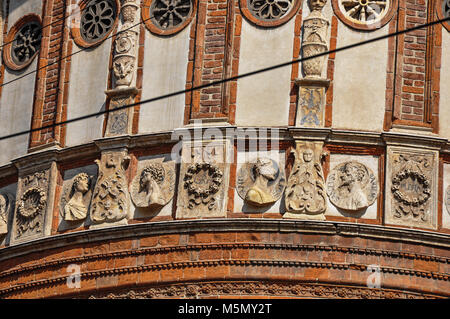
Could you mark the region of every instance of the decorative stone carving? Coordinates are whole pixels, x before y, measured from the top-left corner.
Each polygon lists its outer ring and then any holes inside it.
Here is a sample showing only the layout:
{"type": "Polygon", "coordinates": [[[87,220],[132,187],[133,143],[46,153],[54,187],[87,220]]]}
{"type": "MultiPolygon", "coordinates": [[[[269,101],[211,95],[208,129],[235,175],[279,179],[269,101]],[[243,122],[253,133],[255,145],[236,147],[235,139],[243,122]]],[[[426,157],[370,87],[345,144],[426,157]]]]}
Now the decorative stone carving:
{"type": "Polygon", "coordinates": [[[141,169],[137,173],[132,183],[131,190],[131,197],[136,207],[141,207],[158,208],[164,206],[173,198],[175,185],[175,171],[173,163],[164,163],[153,161],[151,163],[147,164],[141,169]]]}
{"type": "MultiPolygon", "coordinates": [[[[139,8],[138,4],[136,0],[122,0],[121,16],[123,23],[116,37],[114,44],[113,71],[114,88],[106,92],[110,100],[109,109],[113,110],[125,105],[134,103],[134,98],[137,93],[137,89],[132,86],[136,73],[136,69],[138,30],[136,26],[136,21],[138,16],[137,12],[139,8]]],[[[111,136],[131,133],[131,128],[133,107],[109,113],[106,131],[106,136],[111,136]]]]}
{"type": "Polygon", "coordinates": [[[95,42],[103,38],[113,28],[117,13],[116,3],[115,0],[90,0],[84,9],[81,16],[80,31],[83,40],[87,42],[95,42]]]}
{"type": "Polygon", "coordinates": [[[60,206],[61,216],[63,216],[63,219],[70,222],[73,221],[80,221],[86,219],[92,194],[93,186],[93,177],[95,176],[90,176],[86,173],[82,172],[73,177],[66,187],[63,188],[63,194],[61,200],[60,206]]]}
{"type": "Polygon", "coordinates": [[[275,161],[271,159],[262,157],[264,158],[259,158],[254,162],[244,164],[240,169],[237,176],[237,191],[240,197],[245,200],[248,204],[256,206],[268,206],[279,200],[283,192],[285,185],[285,178],[283,172],[275,161]]]}
{"type": "Polygon", "coordinates": [[[339,8],[342,12],[346,18],[355,23],[363,24],[367,24],[381,21],[385,17],[388,12],[390,5],[391,0],[339,0],[339,8]]]}
{"type": "Polygon", "coordinates": [[[16,213],[14,226],[15,239],[19,240],[25,237],[37,236],[44,233],[45,214],[48,202],[49,171],[41,171],[24,177],[19,180],[19,184],[18,199],[16,205],[16,213]]]}
{"type": "Polygon", "coordinates": [[[153,0],[150,7],[150,12],[152,15],[152,22],[161,29],[165,30],[170,29],[176,28],[185,22],[190,16],[193,10],[193,0],[153,0]]]}
{"type": "Polygon", "coordinates": [[[251,13],[256,17],[262,20],[275,20],[280,19],[284,16],[291,10],[293,6],[294,0],[247,0],[247,6],[251,13]]]}
{"type": "Polygon", "coordinates": [[[355,211],[363,210],[374,203],[378,195],[378,186],[376,177],[368,167],[361,163],[354,161],[348,161],[338,165],[329,173],[327,180],[327,192],[330,202],[337,207],[344,210],[355,211]]]}
{"type": "Polygon", "coordinates": [[[323,109],[325,95],[325,91],[324,87],[316,86],[299,86],[298,106],[299,110],[298,126],[315,127],[323,126],[324,120],[324,107],[323,109]]]}
{"type": "Polygon", "coordinates": [[[442,10],[444,18],[446,18],[450,17],[450,0],[443,0],[442,3],[442,10]]]}
{"type": "Polygon", "coordinates": [[[177,215],[178,218],[206,217],[221,217],[225,216],[225,192],[227,188],[227,184],[228,164],[224,163],[226,148],[225,144],[219,143],[212,145],[195,145],[187,144],[183,145],[183,162],[181,163],[180,180],[177,205],[178,206],[177,215]]]}
{"type": "Polygon", "coordinates": [[[0,235],[3,235],[8,233],[8,221],[9,215],[13,205],[13,199],[10,194],[5,193],[1,193],[0,196],[0,235]]]}
{"type": "MultiPolygon", "coordinates": [[[[309,4],[311,12],[304,20],[303,25],[303,39],[302,46],[303,58],[307,58],[314,55],[322,53],[328,50],[327,37],[327,33],[330,22],[323,16],[321,11],[326,3],[326,0],[309,0],[309,4]]],[[[307,60],[302,62],[305,78],[321,78],[323,66],[326,57],[325,55],[317,58],[307,60]]]]}
{"type": "Polygon", "coordinates": [[[390,194],[387,200],[386,221],[390,223],[431,228],[436,228],[436,206],[437,154],[434,152],[422,152],[391,148],[388,153],[388,182],[386,186],[386,193],[390,194]]]}
{"type": "Polygon", "coordinates": [[[93,223],[105,225],[118,223],[123,224],[127,223],[126,217],[128,216],[129,208],[129,202],[128,185],[125,172],[129,164],[130,158],[125,151],[108,151],[103,153],[100,160],[96,160],[99,174],[95,187],[91,203],[90,216],[93,223]]]}
{"type": "Polygon", "coordinates": [[[327,204],[324,182],[325,184],[321,163],[321,159],[324,155],[322,152],[323,142],[304,142],[296,141],[296,150],[292,152],[295,156],[295,162],[289,177],[285,193],[285,198],[286,212],[282,217],[289,218],[313,219],[320,220],[325,220],[324,214],[326,210],[327,204]]]}

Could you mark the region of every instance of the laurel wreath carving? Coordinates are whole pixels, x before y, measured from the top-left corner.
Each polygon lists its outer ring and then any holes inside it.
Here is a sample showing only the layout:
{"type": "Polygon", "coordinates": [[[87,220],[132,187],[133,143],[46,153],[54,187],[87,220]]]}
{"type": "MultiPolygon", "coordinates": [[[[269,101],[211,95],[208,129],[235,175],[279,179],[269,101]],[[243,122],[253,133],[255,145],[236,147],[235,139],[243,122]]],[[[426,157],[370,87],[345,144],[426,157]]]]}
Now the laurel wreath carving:
{"type": "Polygon", "coordinates": [[[18,209],[19,214],[24,218],[29,219],[33,219],[44,209],[47,199],[45,191],[40,188],[32,187],[27,190],[22,196],[19,202],[18,209]]]}
{"type": "Polygon", "coordinates": [[[391,189],[395,198],[399,201],[405,204],[416,207],[422,205],[429,199],[431,195],[431,191],[430,184],[426,176],[421,173],[407,169],[401,171],[395,175],[392,181],[392,185],[391,189]],[[411,199],[406,196],[400,190],[400,183],[408,177],[412,179],[416,180],[422,185],[423,189],[423,196],[415,197],[411,199]]]}

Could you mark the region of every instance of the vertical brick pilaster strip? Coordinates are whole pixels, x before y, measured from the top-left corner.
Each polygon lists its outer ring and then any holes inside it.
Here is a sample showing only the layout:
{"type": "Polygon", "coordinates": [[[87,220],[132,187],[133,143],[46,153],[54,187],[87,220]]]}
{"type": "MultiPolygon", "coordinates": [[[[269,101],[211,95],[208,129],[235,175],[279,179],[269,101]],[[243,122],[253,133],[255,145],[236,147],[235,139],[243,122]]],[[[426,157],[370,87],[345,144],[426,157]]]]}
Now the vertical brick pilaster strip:
{"type": "MultiPolygon", "coordinates": [[[[65,30],[65,21],[66,9],[65,0],[47,0],[44,5],[44,10],[43,25],[42,40],[38,66],[39,70],[37,74],[35,96],[33,111],[32,129],[53,124],[61,117],[61,110],[64,90],[60,80],[64,78],[65,65],[67,62],[63,59],[64,37],[67,33],[65,30]]],[[[61,127],[54,127],[32,133],[30,139],[30,149],[36,147],[55,142],[59,143],[61,136],[61,127]]]]}
{"type": "MultiPolygon", "coordinates": [[[[388,131],[392,127],[393,111],[395,91],[394,86],[395,86],[396,68],[396,57],[397,37],[388,37],[388,56],[387,60],[386,81],[385,106],[385,114],[383,126],[384,131],[388,131]]],[[[397,22],[398,16],[395,12],[394,16],[390,22],[389,25],[388,33],[391,34],[397,31],[397,22]]]]}
{"type": "MultiPolygon", "coordinates": [[[[185,89],[189,90],[193,87],[194,75],[195,66],[194,65],[195,60],[196,40],[197,28],[199,17],[200,8],[197,8],[197,16],[195,19],[195,23],[192,23],[190,28],[189,43],[188,62],[187,67],[186,78],[186,82],[185,89]]],[[[191,112],[191,108],[193,104],[193,100],[194,92],[189,91],[185,95],[185,100],[184,123],[185,125],[189,123],[190,116],[191,112]]],[[[198,2],[198,6],[200,7],[200,3],[198,2]]]]}
{"type": "MultiPolygon", "coordinates": [[[[195,53],[193,79],[193,85],[197,86],[219,80],[223,79],[226,74],[227,23],[229,16],[227,0],[200,0],[199,4],[198,17],[196,30],[195,53]]],[[[219,84],[193,92],[192,101],[192,108],[190,114],[190,119],[201,118],[209,118],[226,117],[225,112],[227,108],[223,105],[224,93],[224,84],[219,84]]]]}
{"type": "MultiPolygon", "coordinates": [[[[440,74],[442,51],[442,24],[437,24],[428,29],[432,31],[427,41],[430,45],[427,54],[428,65],[430,72],[427,81],[428,94],[427,99],[428,102],[426,108],[428,116],[428,120],[432,127],[432,132],[437,134],[439,131],[439,112],[440,90],[440,74]]],[[[430,8],[431,13],[429,21],[433,21],[436,18],[434,2],[431,1],[432,4],[430,8]]]]}
{"type": "MultiPolygon", "coordinates": [[[[290,99],[289,115],[288,120],[288,126],[295,126],[296,111],[296,107],[298,95],[298,88],[295,83],[295,79],[299,77],[299,73],[300,63],[292,63],[291,74],[290,99]]],[[[300,35],[301,31],[302,19],[302,9],[300,9],[295,17],[294,32],[293,55],[293,60],[297,60],[300,54],[301,40],[300,35]]]]}
{"type": "MultiPolygon", "coordinates": [[[[138,49],[138,54],[137,58],[138,62],[136,77],[136,88],[138,89],[138,93],[135,99],[135,103],[139,103],[141,101],[142,97],[143,70],[145,43],[145,25],[141,23],[139,32],[138,49]]],[[[139,122],[140,104],[135,106],[134,106],[132,130],[132,134],[138,134],[139,126],[139,122]]]]}
{"type": "MultiPolygon", "coordinates": [[[[236,77],[239,73],[239,69],[240,47],[241,41],[242,21],[242,17],[238,1],[233,1],[234,5],[234,23],[233,38],[231,52],[231,70],[230,77],[236,77]]],[[[228,108],[229,124],[235,124],[236,116],[236,110],[237,92],[238,88],[237,84],[237,80],[229,81],[229,103],[228,108]]]]}
{"type": "MultiPolygon", "coordinates": [[[[330,80],[330,84],[327,89],[326,96],[325,110],[324,119],[325,117],[324,126],[327,127],[332,127],[332,114],[333,92],[333,83],[334,75],[335,61],[336,53],[332,53],[328,55],[327,70],[327,79],[330,80]]],[[[331,24],[330,45],[330,50],[335,50],[337,46],[338,26],[338,21],[336,16],[332,16],[331,24]]]]}
{"type": "MultiPolygon", "coordinates": [[[[8,25],[9,5],[9,0],[4,0],[0,1],[1,8],[2,22],[1,20],[2,26],[2,30],[1,28],[2,36],[1,34],[2,38],[1,44],[3,45],[5,37],[7,36],[8,29],[8,25]],[[2,10],[5,6],[5,11],[2,10]],[[5,1],[6,2],[6,6],[4,5],[5,1]]],[[[0,85],[2,85],[4,81],[5,67],[5,66],[2,60],[1,62],[0,71],[0,85]]],[[[0,86],[0,97],[1,99],[3,88],[3,86],[0,86]]],[[[3,51],[0,51],[1,55],[3,51]]]]}

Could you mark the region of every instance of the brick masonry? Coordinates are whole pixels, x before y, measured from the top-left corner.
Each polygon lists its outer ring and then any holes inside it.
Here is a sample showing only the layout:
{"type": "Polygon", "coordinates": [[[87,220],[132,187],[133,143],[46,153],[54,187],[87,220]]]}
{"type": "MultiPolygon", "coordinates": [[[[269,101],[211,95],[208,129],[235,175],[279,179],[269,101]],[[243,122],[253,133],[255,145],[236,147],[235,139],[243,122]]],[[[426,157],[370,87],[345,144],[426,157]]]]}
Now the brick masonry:
{"type": "MultiPolygon", "coordinates": [[[[440,248],[395,241],[334,235],[304,234],[296,232],[233,232],[226,231],[217,233],[193,232],[182,234],[167,234],[142,236],[131,239],[115,239],[108,242],[97,242],[81,245],[73,245],[0,261],[0,296],[4,298],[85,297],[119,292],[124,289],[128,291],[145,287],[169,287],[174,284],[201,286],[206,282],[258,282],[263,285],[283,284],[300,285],[312,282],[328,285],[334,289],[327,297],[346,298],[363,298],[365,294],[381,294],[385,297],[401,298],[406,296],[420,298],[436,298],[449,297],[450,285],[448,251],[440,248]],[[66,285],[69,264],[80,265],[81,277],[81,288],[70,288],[66,285]],[[367,268],[371,265],[379,266],[381,287],[371,289],[366,286],[370,273],[367,268]],[[347,295],[344,287],[350,286],[364,291],[358,295],[347,295]]],[[[206,291],[198,292],[200,297],[239,296],[257,296],[261,293],[274,296],[302,297],[302,293],[283,289],[262,290],[260,286],[238,292],[231,289],[219,292],[206,291]]],[[[158,297],[174,297],[169,292],[158,297]]]]}

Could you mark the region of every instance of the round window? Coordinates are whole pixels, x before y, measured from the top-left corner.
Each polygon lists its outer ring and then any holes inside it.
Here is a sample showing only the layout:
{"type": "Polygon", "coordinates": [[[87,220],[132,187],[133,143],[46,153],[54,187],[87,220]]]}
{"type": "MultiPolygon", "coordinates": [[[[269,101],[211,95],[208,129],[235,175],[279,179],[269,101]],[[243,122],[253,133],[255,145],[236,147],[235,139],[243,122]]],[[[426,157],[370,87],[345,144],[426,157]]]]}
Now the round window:
{"type": "Polygon", "coordinates": [[[16,23],[11,29],[5,41],[6,44],[3,52],[4,56],[4,61],[8,68],[15,70],[21,70],[28,66],[38,54],[40,50],[42,34],[42,27],[40,17],[31,13],[30,15],[25,16],[16,23]]]}

